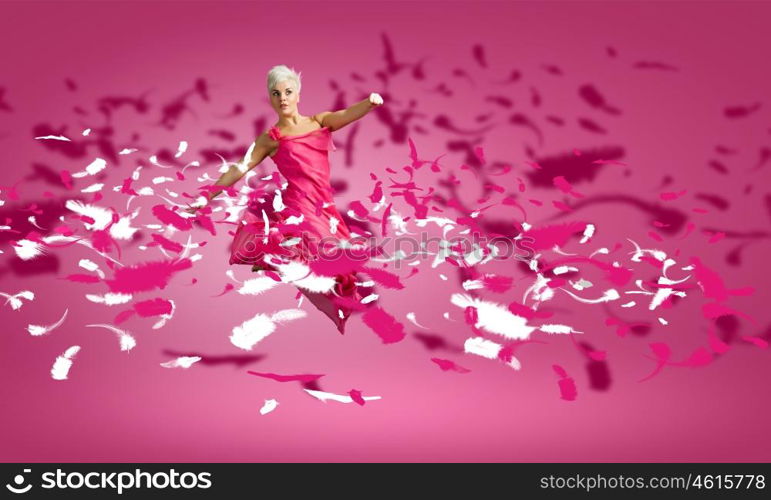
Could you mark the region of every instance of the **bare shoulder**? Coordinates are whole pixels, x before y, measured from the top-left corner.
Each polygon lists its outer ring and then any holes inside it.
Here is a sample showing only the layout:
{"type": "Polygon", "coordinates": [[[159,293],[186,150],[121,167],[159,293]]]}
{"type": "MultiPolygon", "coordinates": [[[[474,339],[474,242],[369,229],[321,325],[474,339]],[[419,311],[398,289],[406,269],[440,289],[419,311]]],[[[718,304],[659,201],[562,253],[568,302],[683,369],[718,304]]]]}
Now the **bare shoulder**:
{"type": "Polygon", "coordinates": [[[269,151],[275,148],[278,142],[272,138],[268,129],[260,135],[255,139],[255,148],[263,149],[269,151]]]}
{"type": "Polygon", "coordinates": [[[316,122],[322,127],[324,127],[324,119],[332,112],[328,111],[323,111],[321,112],[316,114],[312,116],[312,119],[316,122]]]}
{"type": "Polygon", "coordinates": [[[255,140],[255,144],[259,146],[262,145],[269,145],[274,142],[275,142],[270,136],[269,130],[265,130],[263,133],[258,136],[255,140]]]}
{"type": "Polygon", "coordinates": [[[267,131],[266,131],[256,138],[252,150],[250,161],[250,167],[252,168],[258,164],[267,156],[271,155],[277,148],[278,143],[272,139],[267,131]]]}

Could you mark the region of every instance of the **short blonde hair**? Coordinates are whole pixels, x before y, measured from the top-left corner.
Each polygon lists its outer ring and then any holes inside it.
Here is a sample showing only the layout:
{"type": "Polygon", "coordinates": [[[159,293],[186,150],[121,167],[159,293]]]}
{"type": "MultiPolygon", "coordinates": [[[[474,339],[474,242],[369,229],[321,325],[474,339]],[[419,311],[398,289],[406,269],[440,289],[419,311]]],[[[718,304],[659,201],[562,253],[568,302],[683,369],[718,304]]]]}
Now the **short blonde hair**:
{"type": "Polygon", "coordinates": [[[301,87],[301,74],[296,72],[284,65],[277,65],[270,69],[267,75],[267,80],[268,94],[272,91],[275,85],[282,81],[291,80],[296,83],[296,90],[299,94],[301,87]]]}

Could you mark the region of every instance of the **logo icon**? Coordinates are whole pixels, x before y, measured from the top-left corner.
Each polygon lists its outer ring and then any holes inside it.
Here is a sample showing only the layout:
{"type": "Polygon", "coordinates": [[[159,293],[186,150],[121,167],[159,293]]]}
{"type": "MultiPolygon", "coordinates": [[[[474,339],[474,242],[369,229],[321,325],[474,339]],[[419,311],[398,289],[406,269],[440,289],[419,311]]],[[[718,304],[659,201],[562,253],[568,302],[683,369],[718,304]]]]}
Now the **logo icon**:
{"type": "MultiPolygon", "coordinates": [[[[22,487],[22,486],[25,481],[25,477],[21,474],[18,474],[14,477],[13,482],[16,486],[10,484],[6,484],[6,487],[12,492],[17,494],[26,493],[32,488],[32,484],[27,485],[22,487]]],[[[27,473],[31,472],[31,469],[23,469],[23,473],[27,473]]]]}

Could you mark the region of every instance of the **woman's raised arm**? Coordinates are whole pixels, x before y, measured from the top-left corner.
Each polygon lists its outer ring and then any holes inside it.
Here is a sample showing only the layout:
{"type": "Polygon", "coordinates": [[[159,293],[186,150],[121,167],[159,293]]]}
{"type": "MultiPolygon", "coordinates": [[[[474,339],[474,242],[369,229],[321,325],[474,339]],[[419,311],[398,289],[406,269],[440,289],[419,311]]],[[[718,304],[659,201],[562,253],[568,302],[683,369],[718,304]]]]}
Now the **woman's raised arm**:
{"type": "MultiPolygon", "coordinates": [[[[213,185],[216,186],[230,187],[237,182],[250,170],[254,168],[262,162],[270,153],[273,147],[273,142],[266,132],[257,138],[241,162],[233,165],[224,173],[220,177],[213,185]],[[248,160],[245,159],[249,156],[248,160]]],[[[192,214],[196,210],[209,203],[215,197],[221,193],[224,189],[207,191],[204,196],[204,200],[198,201],[192,204],[186,211],[192,214]]]]}
{"type": "Polygon", "coordinates": [[[332,112],[328,111],[319,113],[313,117],[322,127],[327,127],[332,131],[337,130],[347,125],[352,122],[361,118],[374,108],[383,104],[383,99],[378,93],[372,93],[369,97],[353,105],[346,109],[332,112]]]}

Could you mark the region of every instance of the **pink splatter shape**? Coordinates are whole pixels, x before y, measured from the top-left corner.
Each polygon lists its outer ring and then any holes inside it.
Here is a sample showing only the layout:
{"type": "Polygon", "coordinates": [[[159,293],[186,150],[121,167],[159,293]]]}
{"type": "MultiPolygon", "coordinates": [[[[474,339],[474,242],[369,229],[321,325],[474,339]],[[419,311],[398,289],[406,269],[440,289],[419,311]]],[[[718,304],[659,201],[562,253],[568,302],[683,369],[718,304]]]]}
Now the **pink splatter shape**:
{"type": "Polygon", "coordinates": [[[509,311],[516,315],[524,318],[530,320],[536,318],[546,319],[554,315],[552,312],[542,311],[537,311],[527,306],[521,304],[517,302],[511,302],[508,306],[509,311]]]}
{"type": "Polygon", "coordinates": [[[702,305],[702,313],[705,318],[714,320],[722,316],[733,315],[744,317],[753,323],[757,325],[755,318],[739,311],[725,306],[717,302],[710,302],[702,305]]]}
{"type": "Polygon", "coordinates": [[[585,196],[578,192],[574,191],[572,185],[568,182],[564,176],[558,176],[553,178],[553,182],[554,186],[564,193],[568,194],[577,198],[582,198],[585,196]]]}
{"type": "Polygon", "coordinates": [[[385,344],[402,341],[405,336],[404,329],[404,325],[397,321],[395,318],[380,307],[371,307],[362,315],[362,321],[380,337],[385,344]]]}
{"type": "Polygon", "coordinates": [[[212,219],[205,214],[199,211],[196,215],[194,222],[198,224],[210,233],[211,235],[216,236],[216,230],[213,223],[212,219]]]}
{"type": "Polygon", "coordinates": [[[487,162],[486,161],[484,153],[483,148],[479,147],[474,147],[474,152],[476,156],[479,160],[482,165],[483,165],[487,162]]]}
{"type": "Polygon", "coordinates": [[[472,371],[459,365],[458,365],[452,361],[444,359],[436,358],[431,358],[431,362],[432,361],[437,364],[442,371],[454,371],[460,373],[468,373],[472,371]]]}
{"type": "Polygon", "coordinates": [[[67,170],[61,170],[60,173],[60,179],[65,187],[65,188],[69,190],[73,189],[73,182],[72,177],[69,171],[67,170]]]}
{"type": "Polygon", "coordinates": [[[715,232],[710,238],[708,241],[709,245],[717,242],[721,240],[725,237],[725,233],[723,232],[715,232]]]}
{"type": "Polygon", "coordinates": [[[703,366],[708,364],[712,362],[713,358],[712,354],[706,349],[702,347],[698,347],[700,348],[695,349],[687,359],[681,362],[675,363],[670,363],[670,365],[677,366],[689,366],[693,367],[698,366],[703,366]]]}
{"type": "Polygon", "coordinates": [[[172,309],[172,303],[168,300],[160,298],[156,298],[154,299],[148,300],[134,304],[134,310],[142,317],[148,317],[171,313],[172,309]]]}
{"type": "Polygon", "coordinates": [[[372,203],[376,203],[380,202],[383,196],[382,181],[377,181],[377,182],[369,198],[372,203]]]}
{"type": "Polygon", "coordinates": [[[617,318],[609,317],[605,320],[605,325],[611,326],[616,325],[616,334],[620,337],[624,337],[631,330],[631,326],[617,318]]]}
{"type": "Polygon", "coordinates": [[[696,226],[696,224],[695,224],[691,222],[687,223],[686,228],[683,235],[676,239],[680,240],[684,239],[688,236],[695,230],[696,226]]]}
{"type": "Polygon", "coordinates": [[[360,269],[366,262],[360,256],[354,255],[347,251],[336,249],[325,253],[324,258],[320,258],[310,262],[309,267],[312,272],[319,275],[328,276],[333,276],[352,273],[360,269]]]}
{"type": "Polygon", "coordinates": [[[387,207],[385,208],[381,221],[381,234],[383,237],[387,236],[387,228],[388,218],[390,214],[391,211],[392,203],[389,203],[387,207]]]}
{"type": "Polygon", "coordinates": [[[179,230],[190,230],[192,227],[192,223],[178,214],[168,209],[163,205],[157,205],[152,208],[153,215],[162,223],[171,225],[179,230]]]}
{"type": "Polygon", "coordinates": [[[554,288],[558,288],[564,286],[567,282],[565,279],[561,278],[551,278],[546,284],[548,287],[554,289],[554,288]]]}
{"type": "Polygon", "coordinates": [[[354,389],[353,389],[348,392],[351,397],[353,401],[361,406],[365,406],[365,401],[363,397],[362,396],[362,392],[358,390],[354,389]]]}
{"type": "Polygon", "coordinates": [[[649,346],[655,357],[656,365],[654,369],[650,374],[639,381],[640,382],[646,381],[659,373],[669,361],[671,354],[671,348],[665,343],[650,343],[649,346]]]}
{"type": "Polygon", "coordinates": [[[349,206],[356,216],[363,219],[367,219],[369,215],[369,212],[359,200],[355,200],[349,204],[349,206]]]}
{"type": "Polygon", "coordinates": [[[485,288],[496,293],[503,293],[509,290],[512,286],[513,282],[513,278],[508,276],[490,274],[486,274],[482,277],[482,281],[485,288]]]}
{"type": "Polygon", "coordinates": [[[161,235],[153,233],[152,236],[154,242],[147,245],[152,246],[159,245],[163,248],[170,251],[177,252],[181,252],[184,248],[182,244],[173,241],[168,239],[161,235]]]}
{"type": "Polygon", "coordinates": [[[478,321],[478,312],[476,308],[472,306],[467,306],[464,310],[464,319],[466,323],[470,325],[475,325],[478,321]]]}
{"type": "Polygon", "coordinates": [[[660,193],[660,199],[664,200],[665,201],[669,201],[674,200],[686,194],[687,193],[687,189],[685,189],[678,192],[664,192],[660,193]]]}
{"type": "Polygon", "coordinates": [[[179,260],[158,261],[146,263],[120,268],[115,271],[114,279],[105,281],[112,292],[123,293],[132,293],[151,290],[155,288],[165,288],[172,276],[176,273],[192,267],[192,261],[186,258],[179,260]]]}
{"type": "Polygon", "coordinates": [[[98,277],[93,275],[79,274],[72,274],[65,277],[66,280],[75,282],[86,283],[97,283],[102,280],[98,277]]]}
{"type": "Polygon", "coordinates": [[[742,336],[741,339],[752,344],[756,346],[764,349],[768,348],[768,342],[760,338],[751,336],[742,336]]]}
{"type": "Polygon", "coordinates": [[[271,379],[280,382],[285,382],[298,381],[302,383],[308,383],[313,382],[324,376],[324,374],[310,374],[288,375],[282,375],[271,373],[262,373],[251,371],[247,371],[248,374],[271,379]]]}
{"type": "Polygon", "coordinates": [[[133,180],[131,177],[127,177],[129,178],[124,179],[120,192],[120,193],[125,194],[131,195],[138,196],[138,194],[131,186],[133,180]]]}
{"type": "Polygon", "coordinates": [[[368,275],[376,282],[386,288],[393,289],[403,289],[404,285],[400,281],[399,276],[384,270],[370,267],[367,267],[360,270],[368,275]]]}
{"type": "Polygon", "coordinates": [[[523,219],[527,219],[527,214],[524,208],[517,202],[515,198],[511,197],[506,197],[502,199],[502,204],[508,206],[513,206],[515,207],[522,213],[523,219]]]}
{"type": "Polygon", "coordinates": [[[113,321],[116,325],[120,324],[124,322],[131,317],[136,314],[136,310],[131,309],[123,311],[116,315],[113,321]]]}
{"type": "Polygon", "coordinates": [[[219,297],[235,289],[235,286],[231,283],[227,283],[224,288],[222,292],[212,297],[219,297]]]}
{"type": "Polygon", "coordinates": [[[730,295],[751,295],[755,290],[749,286],[741,289],[726,289],[720,276],[713,270],[704,265],[698,257],[691,257],[689,263],[693,266],[696,279],[702,288],[705,297],[710,298],[714,298],[718,303],[727,300],[730,295]]]}
{"type": "Polygon", "coordinates": [[[558,383],[562,400],[573,401],[577,398],[577,389],[574,381],[561,366],[555,364],[551,366],[560,378],[558,383]]]}
{"type": "Polygon", "coordinates": [[[119,256],[120,254],[120,248],[110,235],[108,230],[98,230],[93,232],[91,239],[91,243],[94,248],[98,251],[104,253],[109,253],[114,246],[118,251],[119,256]]]}
{"type": "Polygon", "coordinates": [[[56,233],[61,234],[65,236],[70,236],[76,233],[70,228],[71,227],[64,225],[60,225],[62,226],[58,226],[52,230],[56,233]]]}

